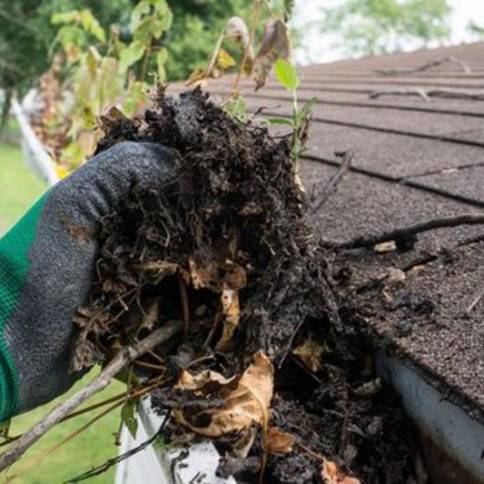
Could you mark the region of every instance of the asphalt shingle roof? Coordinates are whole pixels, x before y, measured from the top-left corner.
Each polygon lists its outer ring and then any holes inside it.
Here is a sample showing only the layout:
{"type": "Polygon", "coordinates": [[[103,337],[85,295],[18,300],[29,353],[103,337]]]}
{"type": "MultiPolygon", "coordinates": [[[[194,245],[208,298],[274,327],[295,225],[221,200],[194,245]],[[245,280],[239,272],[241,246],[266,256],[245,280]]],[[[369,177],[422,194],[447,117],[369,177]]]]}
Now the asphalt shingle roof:
{"type": "MultiPolygon", "coordinates": [[[[316,65],[302,68],[301,100],[317,97],[307,154],[302,161],[302,173],[308,192],[320,190],[335,172],[340,161],[334,152],[352,149],[355,153],[353,167],[335,193],[313,220],[318,232],[327,239],[344,239],[374,233],[434,218],[472,212],[484,212],[484,95],[482,100],[453,99],[430,97],[386,95],[372,100],[368,95],[375,90],[400,89],[448,89],[484,94],[484,42],[450,47],[316,65]],[[407,74],[381,75],[374,70],[411,68],[452,56],[462,62],[471,70],[467,73],[458,61],[447,62],[422,72],[407,74]]],[[[409,314],[401,309],[393,309],[369,319],[369,323],[437,385],[442,385],[476,416],[484,420],[484,299],[478,303],[469,318],[462,315],[484,286],[484,242],[480,241],[452,251],[452,257],[431,262],[418,273],[410,272],[401,287],[391,293],[393,300],[409,295],[433,301],[435,307],[428,324],[417,324],[411,333],[403,335],[396,328],[409,314]]],[[[389,267],[402,267],[417,257],[451,247],[464,240],[484,234],[484,226],[463,226],[451,229],[441,229],[421,235],[415,252],[376,254],[363,250],[349,252],[340,258],[355,268],[355,277],[363,280],[383,274],[389,267]]],[[[240,85],[250,111],[263,108],[266,115],[289,115],[291,111],[290,95],[270,79],[266,87],[254,94],[252,82],[245,80],[240,85]]],[[[227,96],[231,89],[231,78],[208,82],[207,89],[215,96],[227,96]]],[[[172,86],[171,91],[180,91],[180,86],[172,86]]]]}

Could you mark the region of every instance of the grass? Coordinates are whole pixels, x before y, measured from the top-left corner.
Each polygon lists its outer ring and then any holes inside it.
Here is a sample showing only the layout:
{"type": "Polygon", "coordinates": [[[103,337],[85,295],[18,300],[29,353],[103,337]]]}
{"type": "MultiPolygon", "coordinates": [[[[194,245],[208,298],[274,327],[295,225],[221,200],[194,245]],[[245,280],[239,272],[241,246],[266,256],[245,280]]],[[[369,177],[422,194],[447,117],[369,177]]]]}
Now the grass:
{"type": "MultiPolygon", "coordinates": [[[[118,408],[104,417],[79,436],[48,456],[43,456],[43,454],[100,412],[99,410],[80,416],[57,426],[27,452],[25,456],[9,470],[8,476],[20,475],[14,482],[25,484],[58,484],[116,455],[118,451],[114,444],[114,434],[118,431],[120,409],[118,408]]],[[[21,151],[17,146],[0,143],[0,235],[15,222],[48,187],[31,173],[25,165],[21,151]]],[[[62,396],[56,401],[33,411],[16,417],[12,420],[11,435],[16,435],[26,430],[40,419],[55,404],[67,396],[62,396]]],[[[114,382],[111,386],[89,401],[87,405],[100,401],[123,391],[124,386],[114,382]]],[[[97,478],[90,479],[89,483],[113,483],[115,469],[111,469],[97,478]]],[[[79,389],[85,382],[93,377],[92,373],[76,384],[67,395],[79,389]]]]}
{"type": "Polygon", "coordinates": [[[21,216],[24,212],[47,188],[45,183],[31,173],[24,162],[21,151],[17,146],[6,144],[0,144],[0,234],[4,232],[11,224],[21,216]]]}
{"type": "MultiPolygon", "coordinates": [[[[44,454],[50,449],[104,410],[110,405],[102,408],[79,416],[58,425],[48,433],[24,455],[22,459],[9,469],[7,476],[19,476],[12,482],[26,484],[54,484],[61,483],[95,466],[104,463],[107,459],[117,455],[118,449],[114,444],[115,437],[120,423],[120,407],[114,410],[98,421],[82,433],[49,455],[44,454]]],[[[12,419],[11,435],[16,435],[28,429],[60,401],[79,389],[94,377],[96,369],[76,384],[68,393],[56,400],[40,408],[12,419]]],[[[103,400],[122,392],[125,387],[121,383],[115,382],[91,399],[86,406],[103,400]]],[[[115,468],[111,468],[105,473],[88,481],[90,483],[106,484],[114,482],[115,468]]]]}

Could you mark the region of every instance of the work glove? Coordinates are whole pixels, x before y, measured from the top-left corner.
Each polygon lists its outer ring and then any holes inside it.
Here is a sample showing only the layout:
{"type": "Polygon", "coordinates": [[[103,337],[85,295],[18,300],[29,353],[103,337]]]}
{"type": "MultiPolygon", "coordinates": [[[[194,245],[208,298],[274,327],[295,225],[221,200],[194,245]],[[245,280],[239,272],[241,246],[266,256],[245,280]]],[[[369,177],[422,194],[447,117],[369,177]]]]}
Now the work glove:
{"type": "Polygon", "coordinates": [[[174,173],[170,150],[152,143],[122,142],[94,157],[76,172],[50,189],[0,241],[0,421],[49,401],[67,390],[82,375],[70,373],[69,368],[78,331],[72,321],[76,309],[86,302],[92,284],[98,249],[96,237],[102,218],[114,210],[135,185],[158,188],[174,173]]]}

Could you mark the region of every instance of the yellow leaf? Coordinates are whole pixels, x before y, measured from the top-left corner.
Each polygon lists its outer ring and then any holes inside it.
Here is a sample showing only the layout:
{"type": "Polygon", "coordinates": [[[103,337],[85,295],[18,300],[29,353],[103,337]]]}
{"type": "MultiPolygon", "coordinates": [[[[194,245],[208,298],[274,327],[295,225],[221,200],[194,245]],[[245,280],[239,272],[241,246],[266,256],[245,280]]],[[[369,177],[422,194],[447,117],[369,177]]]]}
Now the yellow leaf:
{"type": "Polygon", "coordinates": [[[240,318],[240,308],[239,295],[238,291],[230,289],[223,289],[221,297],[222,309],[225,316],[225,320],[222,335],[217,344],[217,349],[221,351],[227,349],[231,341],[235,331],[239,324],[240,318]]]}
{"type": "Polygon", "coordinates": [[[231,56],[229,52],[222,48],[219,51],[217,59],[217,65],[220,69],[225,70],[226,70],[236,65],[236,63],[235,59],[231,56]]]}
{"type": "Polygon", "coordinates": [[[60,165],[56,165],[55,168],[56,173],[59,178],[60,179],[62,180],[63,179],[69,175],[69,172],[64,166],[60,165]]]}
{"type": "Polygon", "coordinates": [[[190,75],[186,82],[186,86],[190,86],[199,82],[205,79],[206,77],[206,70],[201,68],[198,68],[193,71],[190,75]]]}

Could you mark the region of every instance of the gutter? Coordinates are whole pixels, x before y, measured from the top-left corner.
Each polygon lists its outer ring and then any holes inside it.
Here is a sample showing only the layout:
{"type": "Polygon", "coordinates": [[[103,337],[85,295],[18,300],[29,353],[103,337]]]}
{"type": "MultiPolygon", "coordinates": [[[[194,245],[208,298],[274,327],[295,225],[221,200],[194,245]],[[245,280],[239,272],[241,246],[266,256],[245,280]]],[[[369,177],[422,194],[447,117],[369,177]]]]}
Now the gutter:
{"type": "MultiPolygon", "coordinates": [[[[415,369],[415,365],[380,349],[376,351],[376,366],[378,375],[389,383],[401,395],[403,408],[415,422],[420,432],[420,441],[424,454],[430,483],[463,484],[484,484],[484,424],[470,416],[462,406],[448,400],[446,396],[426,380],[424,370],[415,369]]],[[[186,448],[156,448],[151,446],[120,463],[117,468],[115,484],[144,484],[155,482],[162,484],[236,484],[235,478],[221,479],[215,473],[220,457],[211,441],[203,441],[186,448]]],[[[29,123],[25,108],[15,98],[12,103],[12,110],[19,124],[22,135],[22,145],[25,159],[31,170],[52,186],[59,180],[54,163],[36,136],[29,123]]],[[[134,439],[123,426],[120,454],[133,449],[153,435],[160,427],[162,420],[151,408],[148,397],[140,404],[138,436],[134,439]]]]}

